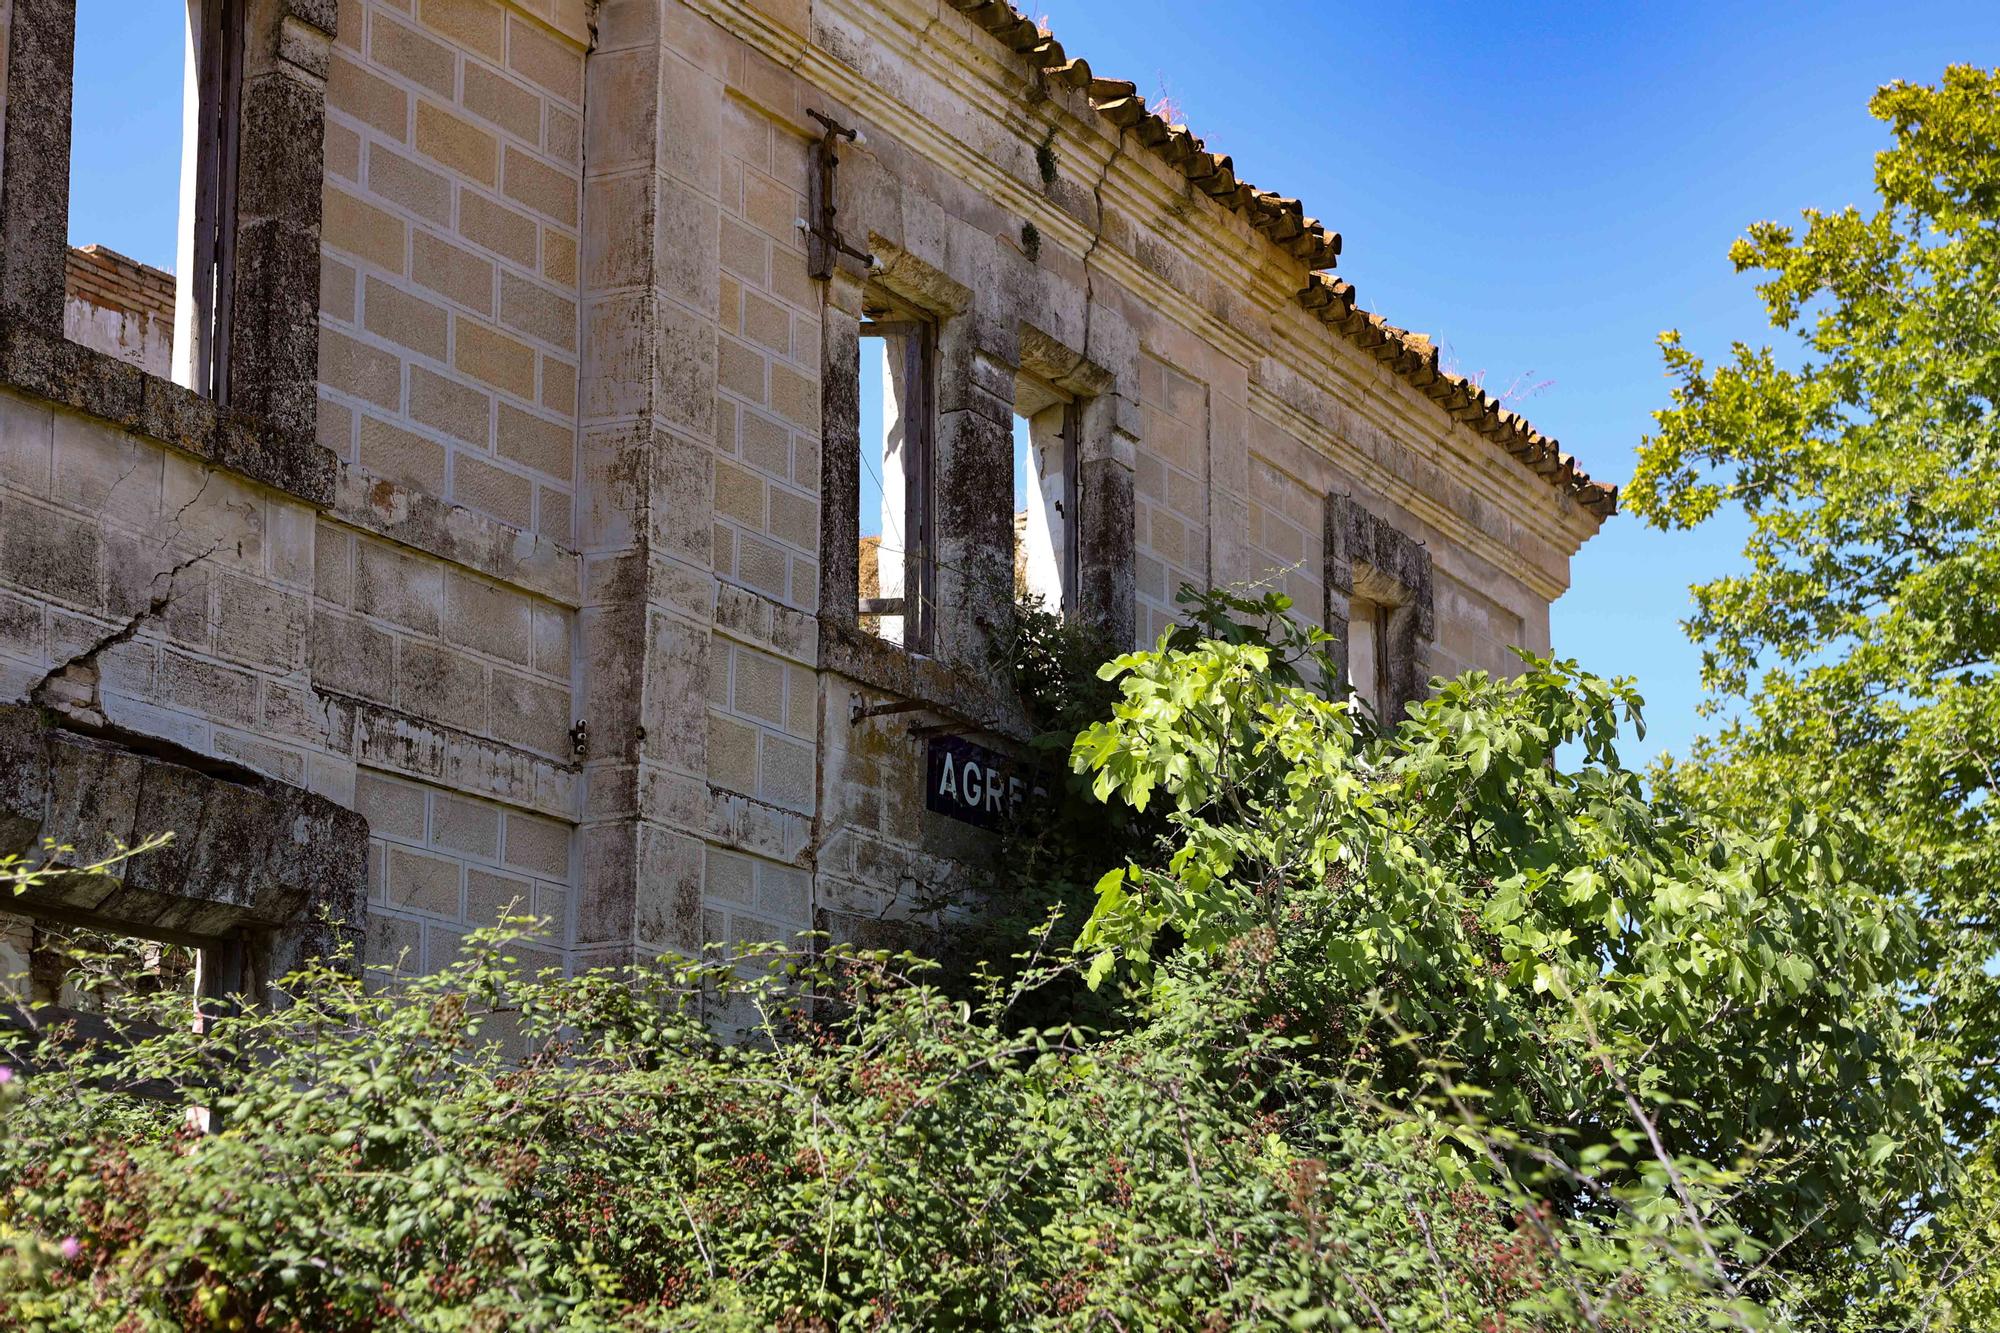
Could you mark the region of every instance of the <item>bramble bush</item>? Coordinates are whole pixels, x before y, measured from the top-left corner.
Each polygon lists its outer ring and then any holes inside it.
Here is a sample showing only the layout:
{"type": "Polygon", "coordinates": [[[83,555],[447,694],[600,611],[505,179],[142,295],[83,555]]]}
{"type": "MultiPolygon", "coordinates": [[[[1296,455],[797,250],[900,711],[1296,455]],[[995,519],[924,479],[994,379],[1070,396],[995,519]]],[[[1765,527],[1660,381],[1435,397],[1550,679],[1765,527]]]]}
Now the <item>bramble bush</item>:
{"type": "Polygon", "coordinates": [[[107,1063],[60,1058],[6,1084],[0,1296],[22,1327],[166,1329],[569,1328],[1569,1328],[1585,1307],[1603,1328],[1684,1327],[1725,1313],[1697,1272],[1679,1264],[1635,1265],[1616,1226],[1559,1218],[1529,1192],[1444,1169],[1432,1129],[1380,1111],[1364,1091],[1290,1058],[1295,1039],[1264,1025],[1240,997],[1247,977],[1225,968],[1198,1004],[1150,1012],[1114,1038],[1009,1024],[1010,989],[973,1008],[942,995],[904,960],[834,951],[765,954],[763,981],[721,964],[681,964],[635,977],[518,982],[497,934],[443,973],[372,995],[326,964],[292,978],[290,1006],[217,1022],[206,1036],[165,1024],[107,1063]],[[700,1017],[719,992],[748,988],[763,1015],[755,1041],[720,1040],[700,1017]],[[168,1084],[218,1118],[217,1133],[190,1131],[180,1108],[115,1091],[137,1080],[168,1084]],[[499,1023],[526,1033],[526,1059],[504,1055],[499,1023]]]}
{"type": "Polygon", "coordinates": [[[923,961],[814,942],[617,973],[523,978],[498,930],[437,975],[370,987],[329,959],[283,982],[283,1004],[188,1021],[187,1000],[127,988],[104,997],[109,1042],[48,1024],[14,1049],[24,1073],[0,1084],[0,1303],[21,1327],[147,1329],[1571,1329],[1759,1328],[1785,1323],[1805,1273],[1887,1236],[1897,1208],[1949,1165],[1932,1108],[1929,1055],[1896,1002],[1909,924],[1866,890],[1866,859],[1835,820],[1790,810],[1762,829],[1649,799],[1611,747],[1630,690],[1542,661],[1513,681],[1463,677],[1384,731],[1318,691],[1317,639],[1289,625],[1284,601],[1213,595],[1154,650],[1117,659],[1070,750],[1080,789],[1115,830],[1096,851],[1130,858],[1102,882],[1075,950],[1058,902],[1017,958],[949,979],[923,961]],[[1089,1027],[1059,1015],[1082,984],[1097,988],[1089,1027]],[[725,1038],[709,1019],[723,1010],[755,1019],[725,1038]]]}

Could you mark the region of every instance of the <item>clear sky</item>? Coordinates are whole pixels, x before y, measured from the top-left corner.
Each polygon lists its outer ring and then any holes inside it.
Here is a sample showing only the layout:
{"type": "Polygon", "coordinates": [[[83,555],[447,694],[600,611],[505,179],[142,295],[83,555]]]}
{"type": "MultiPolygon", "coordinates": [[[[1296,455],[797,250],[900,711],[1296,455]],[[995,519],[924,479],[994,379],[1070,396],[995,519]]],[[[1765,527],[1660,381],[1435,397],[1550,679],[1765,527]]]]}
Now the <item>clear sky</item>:
{"type": "MultiPolygon", "coordinates": [[[[1653,338],[1677,326],[1699,354],[1724,354],[1731,339],[1761,340],[1764,324],[1749,280],[1732,274],[1726,248],[1750,221],[1868,202],[1871,157],[1887,137],[1864,108],[1872,89],[1891,80],[1934,81],[1948,62],[2000,63],[2000,4],[1993,0],[1818,0],[1814,3],[1558,4],[1274,4],[1232,0],[1040,0],[1057,37],[1100,72],[1170,93],[1192,128],[1258,186],[1296,196],[1345,238],[1341,270],[1371,310],[1440,339],[1462,373],[1485,371],[1489,387],[1548,382],[1520,407],[1599,477],[1622,482],[1665,389],[1653,338]]],[[[80,0],[78,128],[71,239],[103,242],[161,266],[171,262],[180,78],[179,0],[80,0]]],[[[1687,584],[1731,567],[1741,530],[1657,535],[1622,515],[1581,551],[1554,620],[1557,650],[1604,674],[1635,674],[1650,701],[1651,734],[1633,758],[1684,745],[1697,728],[1698,658],[1677,624],[1688,608],[1687,584]]]]}

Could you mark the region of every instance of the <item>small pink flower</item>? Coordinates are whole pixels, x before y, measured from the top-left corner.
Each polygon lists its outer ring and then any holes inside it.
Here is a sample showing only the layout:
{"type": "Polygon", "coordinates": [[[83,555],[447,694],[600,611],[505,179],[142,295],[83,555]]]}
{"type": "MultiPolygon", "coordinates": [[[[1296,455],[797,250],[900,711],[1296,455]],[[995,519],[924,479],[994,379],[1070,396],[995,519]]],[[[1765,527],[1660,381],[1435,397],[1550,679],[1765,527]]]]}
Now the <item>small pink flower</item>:
{"type": "Polygon", "coordinates": [[[15,1078],[14,1071],[9,1067],[0,1064],[0,1086],[3,1086],[11,1082],[15,1078]]]}
{"type": "Polygon", "coordinates": [[[61,1241],[58,1247],[65,1261],[74,1261],[80,1253],[82,1248],[80,1240],[74,1236],[68,1236],[61,1241]]]}

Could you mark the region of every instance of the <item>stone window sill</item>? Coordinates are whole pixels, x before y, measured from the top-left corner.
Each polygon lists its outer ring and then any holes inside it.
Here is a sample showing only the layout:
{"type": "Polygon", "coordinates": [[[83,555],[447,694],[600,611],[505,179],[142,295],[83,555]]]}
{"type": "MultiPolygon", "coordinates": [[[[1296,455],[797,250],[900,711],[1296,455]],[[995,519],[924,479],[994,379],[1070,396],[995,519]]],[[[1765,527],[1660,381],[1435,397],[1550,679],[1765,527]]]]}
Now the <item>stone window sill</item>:
{"type": "Polygon", "coordinates": [[[901,698],[982,731],[1024,743],[1034,735],[1010,681],[996,669],[982,673],[919,654],[855,628],[833,623],[823,617],[820,621],[818,669],[841,675],[872,689],[901,698]]]}
{"type": "Polygon", "coordinates": [[[0,331],[0,380],[10,387],[61,404],[167,445],[324,510],[334,502],[338,460],[317,441],[217,405],[185,387],[89,347],[19,324],[0,331]]]}

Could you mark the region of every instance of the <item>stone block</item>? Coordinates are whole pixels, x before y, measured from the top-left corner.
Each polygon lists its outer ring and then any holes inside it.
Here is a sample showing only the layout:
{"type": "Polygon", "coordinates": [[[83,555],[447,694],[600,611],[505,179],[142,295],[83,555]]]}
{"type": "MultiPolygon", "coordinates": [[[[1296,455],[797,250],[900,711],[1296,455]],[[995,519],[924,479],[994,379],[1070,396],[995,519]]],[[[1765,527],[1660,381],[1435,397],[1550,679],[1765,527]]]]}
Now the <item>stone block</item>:
{"type": "Polygon", "coordinates": [[[552,105],[546,108],[546,120],[543,142],[544,149],[548,154],[573,167],[581,165],[583,119],[577,113],[552,105]]]}
{"type": "Polygon", "coordinates": [[[461,911],[461,892],[462,864],[456,860],[397,846],[387,848],[386,902],[392,907],[459,919],[461,911]]]}
{"type": "Polygon", "coordinates": [[[328,108],[353,116],[387,136],[400,142],[408,139],[409,96],[397,86],[344,55],[336,53],[331,64],[326,93],[328,108]]]}
{"type": "Polygon", "coordinates": [[[758,865],[756,906],[760,914],[798,929],[807,929],[811,920],[811,876],[801,869],[761,861],[758,865]]]}
{"type": "Polygon", "coordinates": [[[579,186],[575,176],[565,170],[551,166],[510,144],[505,146],[502,191],[509,199],[566,227],[574,227],[577,222],[579,186]]]}
{"type": "Polygon", "coordinates": [[[542,132],[542,102],[537,94],[476,61],[467,61],[464,72],[462,104],[467,111],[533,146],[540,143],[542,132]]]}
{"type": "Polygon", "coordinates": [[[449,178],[377,143],[370,143],[368,151],[368,180],[370,191],[380,200],[395,204],[440,227],[450,224],[453,190],[449,178]]]}
{"type": "Polygon", "coordinates": [[[476,52],[497,63],[503,58],[505,46],[505,29],[502,7],[493,0],[420,0],[417,12],[421,23],[459,47],[476,52]]]}
{"type": "Polygon", "coordinates": [[[498,585],[453,571],[446,579],[443,631],[447,641],[523,665],[529,663],[532,626],[532,606],[527,598],[498,585]]]}
{"type": "Polygon", "coordinates": [[[817,434],[820,424],[821,398],[818,382],[782,364],[773,364],[770,368],[770,404],[778,414],[805,430],[817,434]]]}
{"type": "Polygon", "coordinates": [[[711,712],[709,716],[706,746],[707,773],[710,781],[716,786],[750,795],[757,795],[757,729],[749,725],[711,712]]]}
{"type": "Polygon", "coordinates": [[[372,62],[389,69],[447,99],[453,96],[456,59],[451,47],[399,22],[379,10],[375,14],[369,50],[372,62]]]}
{"type": "Polygon", "coordinates": [[[491,437],[492,398],[484,391],[418,365],[411,365],[409,414],[414,421],[467,443],[484,448],[489,445],[491,437]]]}
{"type": "Polygon", "coordinates": [[[432,495],[441,495],[445,492],[446,450],[442,444],[372,416],[361,417],[356,460],[371,473],[432,495]]]}
{"type": "Polygon", "coordinates": [[[373,910],[368,916],[363,951],[364,964],[371,969],[381,969],[371,973],[368,979],[370,988],[375,989],[388,984],[388,978],[382,974],[413,976],[421,973],[421,924],[410,918],[373,910]]]}
{"type": "Polygon", "coordinates": [[[530,528],[534,522],[534,485],[520,474],[496,467],[466,453],[456,453],[452,460],[451,497],[455,503],[478,510],[520,528],[530,528]]]}
{"type": "MultiPolygon", "coordinates": [[[[526,399],[533,399],[535,392],[535,354],[532,348],[510,336],[461,316],[456,322],[454,363],[458,370],[487,384],[526,399]]],[[[506,419],[504,413],[501,424],[504,438],[506,419]]]]}
{"type": "Polygon", "coordinates": [[[767,732],[759,736],[760,760],[760,783],[756,794],[776,805],[803,812],[811,812],[815,802],[815,765],[813,747],[767,732]]]}
{"type": "Polygon", "coordinates": [[[753,473],[730,463],[718,460],[714,467],[714,509],[716,514],[733,519],[754,529],[763,529],[766,519],[765,484],[753,473]]]}
{"type": "Polygon", "coordinates": [[[425,634],[439,634],[443,599],[444,566],[437,561],[404,552],[385,543],[366,538],[357,538],[355,609],[425,634]]]}
{"type": "Polygon", "coordinates": [[[488,718],[485,694],[485,669],[476,659],[470,659],[453,649],[405,638],[397,643],[397,706],[419,718],[476,733],[484,733],[488,718]]]}
{"type": "Polygon", "coordinates": [[[290,673],[303,665],[308,612],[306,598],[259,581],[224,572],[219,579],[216,649],[227,656],[281,673],[290,673]]]}
{"type": "Polygon", "coordinates": [[[491,727],[496,738],[552,757],[567,758],[570,752],[569,731],[571,723],[570,695],[568,689],[495,667],[492,673],[491,698],[491,727]]]}
{"type": "Polygon", "coordinates": [[[500,810],[497,806],[440,791],[432,797],[430,841],[434,846],[490,860],[498,859],[499,849],[500,810]]]}
{"type": "Polygon", "coordinates": [[[581,51],[515,15],[508,19],[508,68],[545,91],[573,105],[582,105],[584,65],[581,51]]]}
{"type": "Polygon", "coordinates": [[[701,945],[698,928],[705,846],[698,840],[651,825],[642,825],[639,831],[638,877],[635,887],[635,935],[641,944],[690,952],[701,945]]]}
{"type": "Polygon", "coordinates": [[[565,880],[569,878],[571,829],[568,825],[516,810],[508,810],[504,822],[504,862],[509,866],[546,878],[565,880]]]}
{"type": "Polygon", "coordinates": [[[816,550],[819,542],[819,508],[816,502],[779,487],[770,490],[768,532],[779,539],[804,550],[816,550]]]}
{"type": "Polygon", "coordinates": [[[354,775],[354,811],[368,822],[368,829],[378,837],[388,837],[409,843],[425,843],[429,790],[367,769],[358,769],[354,775]]]}
{"type": "Polygon", "coordinates": [[[459,236],[485,250],[531,269],[536,266],[539,225],[534,218],[487,196],[467,190],[460,193],[459,236]]]}
{"type": "Polygon", "coordinates": [[[744,584],[774,598],[783,599],[787,597],[789,564],[785,550],[748,533],[740,533],[738,539],[736,574],[744,584]]]}
{"type": "Polygon", "coordinates": [[[791,433],[788,427],[763,415],[746,409],[742,412],[740,453],[743,461],[769,476],[782,479],[789,473],[791,454],[791,433]]]}
{"type": "Polygon", "coordinates": [[[160,694],[173,706],[215,721],[247,727],[255,720],[257,705],[256,680],[250,673],[174,650],[166,650],[160,660],[160,694]]]}
{"type": "Polygon", "coordinates": [[[503,401],[498,411],[497,450],[499,454],[550,476],[566,480],[574,476],[575,465],[575,427],[569,423],[555,421],[526,412],[503,401]]]}
{"type": "Polygon", "coordinates": [[[311,676],[315,687],[336,694],[354,696],[385,703],[392,701],[394,677],[394,643],[393,636],[359,617],[320,606],[312,617],[309,635],[311,676]]]}
{"type": "Polygon", "coordinates": [[[319,379],[327,387],[361,398],[393,412],[400,410],[402,399],[402,379],[401,362],[392,352],[364,343],[330,328],[322,328],[319,337],[319,379]]]}
{"type": "Polygon", "coordinates": [[[577,308],[574,300],[504,270],[501,274],[500,320],[502,324],[519,333],[573,353],[577,344],[577,308]]]}
{"type": "Polygon", "coordinates": [[[322,192],[322,235],[325,243],[336,250],[355,256],[390,273],[401,274],[405,271],[406,225],[400,217],[329,184],[322,192]]]}
{"type": "Polygon", "coordinates": [[[420,98],[416,106],[414,143],[417,150],[459,177],[492,187],[498,180],[498,144],[495,136],[475,123],[427,99],[420,98]]]}
{"type": "Polygon", "coordinates": [[[775,725],[782,725],[785,717],[785,670],[782,662],[753,651],[739,649],[734,652],[735,664],[733,706],[738,713],[775,725]]]}
{"type": "Polygon", "coordinates": [[[718,384],[723,388],[749,402],[763,404],[767,399],[765,357],[753,348],[728,337],[719,337],[717,347],[718,384]]]}
{"type": "Polygon", "coordinates": [[[364,326],[379,337],[435,361],[445,361],[447,351],[448,318],[444,308],[400,289],[371,275],[365,283],[364,326]]]}
{"type": "Polygon", "coordinates": [[[542,238],[542,273],[547,279],[573,291],[578,283],[578,245],[575,238],[551,228],[546,228],[542,238]]]}
{"type": "Polygon", "coordinates": [[[756,863],[750,858],[711,847],[707,851],[703,883],[705,901],[731,903],[751,907],[755,902],[755,877],[756,863]]]}
{"type": "MultiPolygon", "coordinates": [[[[418,228],[412,236],[412,276],[416,283],[482,315],[490,315],[494,308],[495,267],[492,260],[418,228]]],[[[476,197],[468,191],[461,191],[461,234],[468,218],[477,215],[476,197]]]]}
{"type": "Polygon", "coordinates": [[[533,608],[533,655],[535,670],[567,679],[571,670],[571,616],[558,608],[538,605],[533,608]]]}
{"type": "Polygon", "coordinates": [[[314,558],[313,591],[317,599],[337,606],[346,607],[351,605],[353,593],[353,535],[323,522],[316,526],[314,537],[314,558]]]}
{"type": "Polygon", "coordinates": [[[468,866],[466,874],[465,921],[474,928],[495,926],[503,916],[520,916],[536,913],[534,887],[531,881],[468,866]]]}

